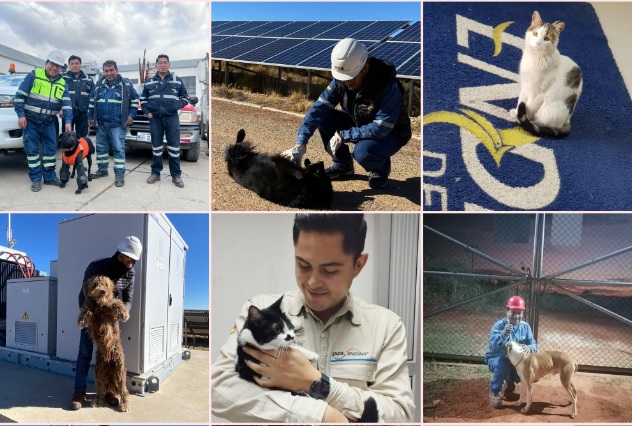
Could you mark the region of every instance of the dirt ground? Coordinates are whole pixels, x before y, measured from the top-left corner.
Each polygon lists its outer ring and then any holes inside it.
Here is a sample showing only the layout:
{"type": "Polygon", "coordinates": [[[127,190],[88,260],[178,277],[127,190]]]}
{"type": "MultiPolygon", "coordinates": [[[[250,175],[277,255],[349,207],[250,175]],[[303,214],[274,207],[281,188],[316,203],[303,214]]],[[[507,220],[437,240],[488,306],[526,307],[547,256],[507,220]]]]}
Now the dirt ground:
{"type": "Polygon", "coordinates": [[[560,384],[559,376],[547,376],[536,383],[533,394],[533,401],[528,414],[522,414],[519,410],[525,406],[517,407],[513,404],[519,399],[520,386],[516,386],[516,392],[507,394],[501,409],[492,409],[489,404],[489,380],[492,373],[485,373],[486,367],[482,366],[456,365],[424,368],[423,400],[423,423],[533,423],[537,422],[550,423],[627,423],[632,422],[632,377],[582,373],[577,373],[572,381],[578,393],[578,416],[572,420],[570,416],[572,409],[569,395],[560,384]],[[426,370],[434,370],[429,374],[435,377],[427,378],[426,370]],[[451,378],[440,378],[436,376],[447,376],[451,378]],[[447,368],[455,371],[446,372],[447,368]]]}
{"type": "MultiPolygon", "coordinates": [[[[303,115],[299,114],[280,112],[214,97],[212,101],[211,143],[211,205],[213,211],[267,211],[296,210],[272,203],[259,197],[255,193],[240,186],[228,175],[224,158],[224,151],[227,145],[234,143],[238,130],[242,128],[246,131],[246,139],[252,142],[260,152],[279,153],[293,146],[303,115]]],[[[358,211],[419,211],[421,197],[420,168],[420,138],[414,138],[392,158],[392,170],[388,186],[382,190],[373,190],[368,187],[368,174],[356,162],[354,175],[339,181],[333,181],[334,195],[331,210],[358,211]]],[[[311,139],[305,157],[313,162],[324,161],[326,167],[331,166],[331,159],[322,146],[319,135],[315,134],[311,139]]]]}

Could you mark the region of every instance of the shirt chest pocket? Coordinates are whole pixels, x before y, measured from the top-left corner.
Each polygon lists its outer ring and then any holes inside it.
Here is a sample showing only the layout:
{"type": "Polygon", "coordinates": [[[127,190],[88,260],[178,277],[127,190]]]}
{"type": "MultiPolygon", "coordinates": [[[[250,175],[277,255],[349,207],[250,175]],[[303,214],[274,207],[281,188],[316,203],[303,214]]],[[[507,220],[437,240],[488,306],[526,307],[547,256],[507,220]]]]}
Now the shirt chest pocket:
{"type": "Polygon", "coordinates": [[[345,382],[351,386],[361,388],[359,389],[367,390],[369,385],[375,381],[376,371],[376,362],[361,362],[348,361],[348,362],[330,363],[330,375],[336,379],[345,382]]]}

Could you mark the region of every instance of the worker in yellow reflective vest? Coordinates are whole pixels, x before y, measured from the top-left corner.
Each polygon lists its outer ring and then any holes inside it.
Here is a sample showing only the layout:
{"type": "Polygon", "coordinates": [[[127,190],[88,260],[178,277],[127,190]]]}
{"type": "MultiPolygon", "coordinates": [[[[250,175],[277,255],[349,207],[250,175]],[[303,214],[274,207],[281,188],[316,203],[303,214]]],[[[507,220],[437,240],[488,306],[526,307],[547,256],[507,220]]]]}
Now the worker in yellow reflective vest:
{"type": "Polygon", "coordinates": [[[64,57],[59,50],[52,50],[47,57],[45,67],[37,69],[28,74],[18,88],[14,101],[14,106],[18,119],[18,125],[23,131],[23,143],[27,157],[32,191],[37,192],[41,190],[42,177],[45,184],[59,187],[61,183],[55,173],[57,138],[57,116],[61,110],[65,125],[63,130],[70,131],[72,127],[72,107],[67,85],[60,72],[64,64],[64,57]]]}

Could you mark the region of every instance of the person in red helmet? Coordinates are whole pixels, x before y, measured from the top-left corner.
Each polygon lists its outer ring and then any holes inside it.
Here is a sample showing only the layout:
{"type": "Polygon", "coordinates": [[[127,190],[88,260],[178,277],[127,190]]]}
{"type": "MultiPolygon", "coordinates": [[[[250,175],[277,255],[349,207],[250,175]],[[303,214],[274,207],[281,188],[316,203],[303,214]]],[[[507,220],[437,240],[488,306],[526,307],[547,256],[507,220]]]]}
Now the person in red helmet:
{"type": "Polygon", "coordinates": [[[500,395],[504,382],[508,382],[506,391],[514,391],[515,383],[520,381],[515,368],[505,354],[505,344],[510,341],[522,344],[528,352],[537,352],[537,346],[530,325],[522,320],[526,309],[526,302],[519,296],[511,296],[506,303],[507,316],[498,321],[492,326],[489,341],[489,348],[484,359],[493,375],[490,384],[490,405],[494,408],[502,408],[502,401],[500,395]]]}

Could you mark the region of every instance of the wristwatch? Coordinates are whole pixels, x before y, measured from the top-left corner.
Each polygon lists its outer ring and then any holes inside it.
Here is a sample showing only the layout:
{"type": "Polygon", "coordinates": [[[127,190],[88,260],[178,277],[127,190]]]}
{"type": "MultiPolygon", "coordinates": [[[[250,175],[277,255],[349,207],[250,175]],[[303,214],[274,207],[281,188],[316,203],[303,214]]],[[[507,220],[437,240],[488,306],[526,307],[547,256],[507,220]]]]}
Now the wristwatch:
{"type": "Polygon", "coordinates": [[[322,400],[326,399],[329,394],[330,390],[330,381],[328,375],[322,374],[320,379],[313,382],[309,390],[309,395],[313,398],[322,400]]]}

